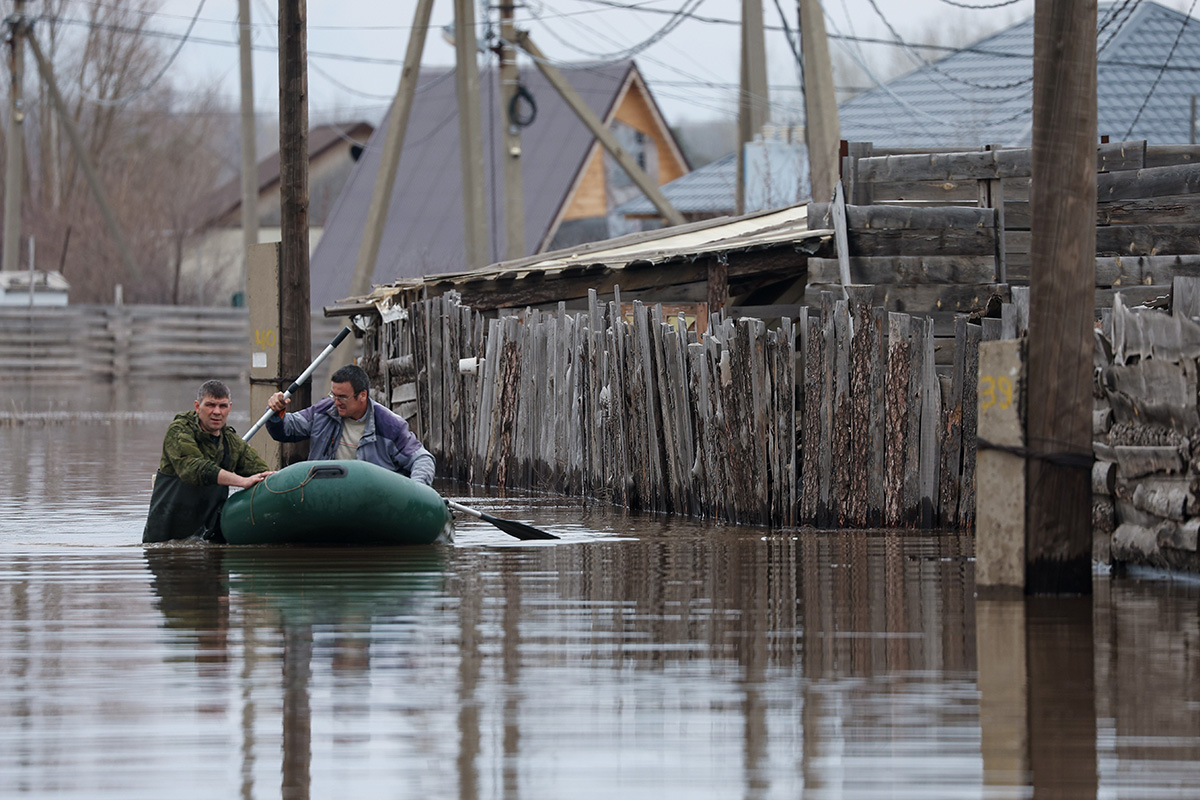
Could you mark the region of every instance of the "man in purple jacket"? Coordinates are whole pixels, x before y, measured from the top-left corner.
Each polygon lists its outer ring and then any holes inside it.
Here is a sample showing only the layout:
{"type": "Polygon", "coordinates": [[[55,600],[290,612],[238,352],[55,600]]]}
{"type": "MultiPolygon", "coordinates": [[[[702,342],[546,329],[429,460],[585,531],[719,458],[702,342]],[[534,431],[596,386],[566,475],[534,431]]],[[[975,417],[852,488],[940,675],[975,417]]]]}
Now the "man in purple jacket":
{"type": "MultiPolygon", "coordinates": [[[[281,442],[310,441],[308,460],[360,460],[370,462],[431,486],[435,471],[434,458],[411,431],[406,420],[369,398],[369,379],[364,370],[354,365],[346,365],[331,375],[331,394],[304,410],[271,417],[265,425],[271,438],[281,442]]],[[[284,412],[289,399],[279,392],[269,397],[268,406],[276,412],[284,412]]]]}

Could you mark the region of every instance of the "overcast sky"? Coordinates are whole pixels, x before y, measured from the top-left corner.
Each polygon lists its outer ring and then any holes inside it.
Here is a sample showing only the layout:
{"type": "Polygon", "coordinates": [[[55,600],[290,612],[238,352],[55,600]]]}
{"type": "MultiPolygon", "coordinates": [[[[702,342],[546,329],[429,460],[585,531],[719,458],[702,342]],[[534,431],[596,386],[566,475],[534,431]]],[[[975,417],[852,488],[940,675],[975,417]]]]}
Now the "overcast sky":
{"type": "MultiPolygon", "coordinates": [[[[670,123],[713,118],[733,119],[738,70],[741,0],[525,0],[517,5],[516,20],[551,59],[574,62],[604,60],[632,53],[670,123]]],[[[378,119],[396,90],[416,0],[307,0],[310,119],[324,121],[332,117],[378,119]]],[[[825,0],[829,35],[917,43],[955,32],[969,40],[1033,15],[1032,0],[825,0]],[[990,9],[963,6],[999,6],[990,9]]],[[[230,0],[166,0],[149,25],[165,33],[162,44],[168,53],[180,50],[168,74],[180,88],[217,85],[236,108],[238,87],[237,2],[230,0]]],[[[782,26],[780,8],[793,32],[796,25],[796,0],[763,0],[773,113],[776,122],[798,122],[797,68],[782,26]]],[[[275,0],[251,0],[255,47],[254,78],[257,111],[264,114],[277,114],[278,94],[277,20],[275,0]]],[[[452,64],[455,51],[436,29],[452,23],[453,1],[435,0],[432,32],[425,45],[423,64],[452,64]]],[[[883,43],[832,41],[832,50],[875,64],[884,63],[899,50],[902,58],[912,58],[908,51],[883,43]]],[[[1162,0],[1162,4],[1184,11],[1195,4],[1189,0],[1162,0]]],[[[860,82],[862,75],[837,78],[860,82]]]]}

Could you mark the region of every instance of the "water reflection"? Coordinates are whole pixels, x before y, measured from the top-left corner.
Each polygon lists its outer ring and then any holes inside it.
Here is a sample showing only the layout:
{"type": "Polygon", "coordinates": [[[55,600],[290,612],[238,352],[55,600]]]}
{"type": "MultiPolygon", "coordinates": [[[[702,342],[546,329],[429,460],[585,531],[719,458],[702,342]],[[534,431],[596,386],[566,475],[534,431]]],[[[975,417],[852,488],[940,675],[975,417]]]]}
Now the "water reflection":
{"type": "MultiPolygon", "coordinates": [[[[1143,798],[1200,796],[1200,583],[1099,575],[1091,601],[976,600],[970,537],[867,532],[781,534],[560,503],[552,497],[471,498],[470,505],[552,530],[564,540],[530,546],[470,520],[460,525],[455,546],[390,550],[231,548],[139,545],[150,485],[166,423],[194,386],[145,415],[0,427],[0,470],[0,746],[0,796],[152,797],[749,798],[1143,798]]],[[[71,404],[138,403],[141,389],[122,399],[78,397],[71,404]]]]}
{"type": "MultiPolygon", "coordinates": [[[[336,689],[353,696],[357,679],[370,676],[371,626],[381,620],[415,619],[423,606],[422,597],[441,590],[447,552],[443,547],[378,550],[187,547],[165,547],[145,549],[145,557],[166,629],[184,633],[171,644],[199,664],[226,665],[235,656],[228,644],[232,609],[247,643],[241,653],[244,663],[239,675],[245,683],[262,658],[255,643],[272,639],[283,645],[278,657],[281,688],[281,796],[307,799],[311,783],[312,723],[311,693],[314,657],[326,656],[336,689]],[[328,630],[331,635],[317,645],[317,632],[328,630]]],[[[248,690],[243,693],[242,797],[255,797],[255,699],[248,690]]],[[[340,693],[332,713],[353,713],[355,703],[340,693]]]]}

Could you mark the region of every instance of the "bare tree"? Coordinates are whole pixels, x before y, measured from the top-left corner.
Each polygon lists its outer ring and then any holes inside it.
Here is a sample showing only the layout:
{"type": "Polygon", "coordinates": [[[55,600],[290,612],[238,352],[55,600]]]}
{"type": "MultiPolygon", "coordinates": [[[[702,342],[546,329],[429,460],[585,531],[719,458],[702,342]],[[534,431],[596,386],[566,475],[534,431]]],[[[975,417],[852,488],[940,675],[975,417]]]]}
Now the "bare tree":
{"type": "Polygon", "coordinates": [[[127,270],[81,171],[79,158],[60,133],[62,126],[43,86],[31,86],[27,134],[31,140],[25,233],[37,237],[38,267],[61,270],[72,285],[72,302],[109,302],[118,283],[130,302],[182,302],[198,296],[181,273],[183,242],[196,233],[199,206],[223,175],[219,156],[209,144],[225,140],[220,128],[231,125],[231,117],[220,108],[212,95],[180,96],[163,73],[169,56],[148,27],[158,0],[111,0],[102,4],[72,0],[46,0],[33,32],[52,63],[56,82],[130,250],[135,269],[127,270]]]}

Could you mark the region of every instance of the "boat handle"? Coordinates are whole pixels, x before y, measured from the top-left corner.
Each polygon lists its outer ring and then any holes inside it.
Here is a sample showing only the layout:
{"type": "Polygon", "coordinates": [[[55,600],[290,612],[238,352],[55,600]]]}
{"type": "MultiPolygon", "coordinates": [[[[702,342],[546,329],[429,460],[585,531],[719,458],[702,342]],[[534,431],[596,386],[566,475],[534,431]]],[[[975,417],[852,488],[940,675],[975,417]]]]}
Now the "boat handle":
{"type": "Polygon", "coordinates": [[[325,465],[315,466],[310,469],[309,475],[309,479],[340,478],[346,477],[348,471],[344,465],[325,465]]]}

